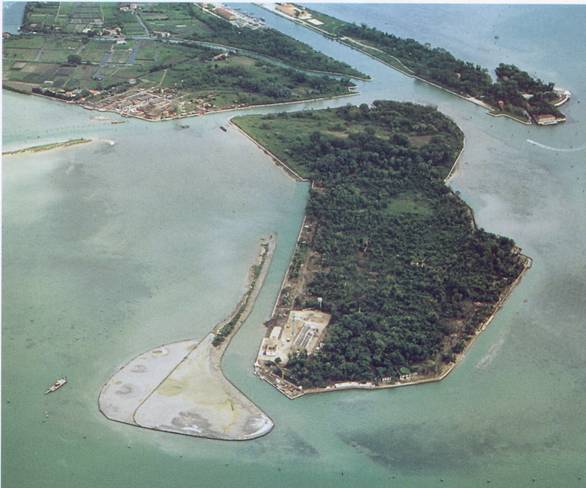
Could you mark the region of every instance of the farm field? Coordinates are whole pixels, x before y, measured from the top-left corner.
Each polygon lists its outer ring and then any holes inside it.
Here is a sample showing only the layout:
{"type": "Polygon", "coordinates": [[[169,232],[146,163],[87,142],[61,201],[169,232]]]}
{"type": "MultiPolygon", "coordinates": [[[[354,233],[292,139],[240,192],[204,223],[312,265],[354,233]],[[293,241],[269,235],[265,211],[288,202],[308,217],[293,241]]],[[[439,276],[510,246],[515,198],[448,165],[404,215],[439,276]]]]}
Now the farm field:
{"type": "Polygon", "coordinates": [[[110,110],[126,115],[155,120],[180,116],[205,114],[210,111],[349,94],[352,84],[347,78],[327,76],[313,71],[354,72],[352,68],[274,30],[262,28],[260,21],[240,15],[237,26],[216,13],[217,7],[200,7],[188,4],[40,3],[33,2],[27,5],[22,34],[9,36],[4,40],[3,59],[4,64],[3,87],[22,92],[39,94],[101,110],[110,110]]]}

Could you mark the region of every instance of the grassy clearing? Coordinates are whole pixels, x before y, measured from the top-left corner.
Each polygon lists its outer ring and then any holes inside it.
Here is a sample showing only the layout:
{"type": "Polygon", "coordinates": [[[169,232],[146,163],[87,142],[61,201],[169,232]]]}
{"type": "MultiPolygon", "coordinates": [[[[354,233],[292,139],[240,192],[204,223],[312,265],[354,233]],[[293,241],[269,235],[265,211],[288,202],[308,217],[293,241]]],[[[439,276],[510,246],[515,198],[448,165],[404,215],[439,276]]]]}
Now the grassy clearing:
{"type": "Polygon", "coordinates": [[[433,214],[433,209],[427,198],[415,191],[414,192],[400,195],[393,198],[386,204],[385,213],[391,216],[397,216],[406,215],[427,217],[433,214]]]}

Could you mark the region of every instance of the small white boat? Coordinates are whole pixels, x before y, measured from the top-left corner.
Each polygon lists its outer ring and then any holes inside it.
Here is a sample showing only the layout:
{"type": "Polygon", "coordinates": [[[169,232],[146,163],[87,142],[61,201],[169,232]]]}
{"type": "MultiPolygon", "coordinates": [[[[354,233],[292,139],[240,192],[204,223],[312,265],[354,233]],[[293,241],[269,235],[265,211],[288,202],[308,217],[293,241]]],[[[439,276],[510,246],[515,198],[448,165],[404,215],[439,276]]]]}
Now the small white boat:
{"type": "Polygon", "coordinates": [[[59,379],[54,383],[46,390],[45,394],[48,394],[56,391],[66,384],[68,379],[64,377],[59,379]]]}

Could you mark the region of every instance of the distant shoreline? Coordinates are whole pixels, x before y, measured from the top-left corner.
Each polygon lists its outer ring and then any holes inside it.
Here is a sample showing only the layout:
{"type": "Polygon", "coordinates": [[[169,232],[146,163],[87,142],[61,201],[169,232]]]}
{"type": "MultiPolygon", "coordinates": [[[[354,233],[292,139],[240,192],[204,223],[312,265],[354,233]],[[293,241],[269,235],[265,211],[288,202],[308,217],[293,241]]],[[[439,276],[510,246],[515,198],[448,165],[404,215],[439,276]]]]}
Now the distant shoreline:
{"type": "MultiPolygon", "coordinates": [[[[404,68],[392,64],[371,53],[366,49],[380,50],[373,46],[368,46],[350,37],[340,37],[303,20],[292,17],[284,13],[269,7],[263,4],[256,4],[260,7],[272,13],[287,19],[293,22],[315,31],[327,38],[338,42],[367,56],[378,62],[407,76],[425,83],[486,109],[489,116],[498,117],[505,117],[525,125],[550,126],[565,122],[566,118],[557,118],[553,121],[544,123],[534,123],[530,118],[523,120],[509,113],[499,111],[493,106],[474,97],[460,94],[429,80],[416,75],[407,67],[403,63],[400,59],[386,53],[389,56],[397,60],[404,68]]],[[[567,90],[555,89],[562,95],[560,100],[552,105],[557,108],[563,105],[571,99],[571,93],[567,90]]]]}
{"type": "Polygon", "coordinates": [[[270,103],[244,105],[237,107],[222,108],[215,110],[209,110],[202,113],[190,113],[168,117],[163,117],[156,119],[148,118],[133,114],[126,114],[116,110],[110,110],[97,108],[93,106],[73,101],[62,100],[57,98],[41,94],[29,92],[4,84],[3,88],[12,92],[30,96],[37,96],[41,98],[63,103],[70,105],[78,106],[86,110],[90,111],[106,113],[113,113],[125,118],[131,118],[149,122],[163,122],[203,116],[232,111],[240,111],[261,108],[266,108],[289,105],[300,103],[307,103],[332,100],[345,97],[350,97],[359,94],[357,90],[342,94],[312,98],[270,103]]]}
{"type": "Polygon", "coordinates": [[[35,153],[47,151],[60,148],[64,148],[76,145],[92,142],[92,139],[80,138],[60,142],[50,143],[40,145],[27,147],[10,151],[1,152],[3,156],[11,156],[23,153],[28,153],[30,152],[35,153]]]}

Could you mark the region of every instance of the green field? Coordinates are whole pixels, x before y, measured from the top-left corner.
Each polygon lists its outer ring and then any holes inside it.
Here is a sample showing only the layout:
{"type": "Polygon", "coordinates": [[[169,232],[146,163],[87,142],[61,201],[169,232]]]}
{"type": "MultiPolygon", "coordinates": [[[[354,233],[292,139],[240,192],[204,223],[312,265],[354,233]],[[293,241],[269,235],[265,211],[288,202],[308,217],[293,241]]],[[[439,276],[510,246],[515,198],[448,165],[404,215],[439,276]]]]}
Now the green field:
{"type": "Polygon", "coordinates": [[[191,3],[140,3],[136,9],[131,11],[123,10],[120,3],[62,2],[28,2],[23,27],[23,32],[42,32],[48,34],[62,33],[73,34],[98,35],[104,30],[120,29],[122,34],[127,37],[145,37],[147,33],[140,21],[146,25],[149,35],[155,37],[164,33],[179,39],[205,41],[250,50],[301,69],[323,71],[360,77],[366,76],[346,64],[328,57],[297,41],[273,29],[260,29],[238,28],[211,12],[191,3]]]}
{"type": "Polygon", "coordinates": [[[347,80],[300,72],[300,70],[357,73],[352,68],[315,51],[310,47],[271,29],[240,28],[193,4],[47,3],[29,2],[26,7],[23,33],[5,39],[3,53],[4,66],[3,81],[5,87],[27,92],[34,91],[57,97],[89,97],[94,102],[125,91],[159,87],[171,90],[183,112],[196,107],[196,100],[205,98],[215,108],[280,102],[347,94],[351,83],[347,80]],[[225,59],[216,58],[223,51],[202,45],[203,41],[237,48],[225,59]]]}
{"type": "Polygon", "coordinates": [[[147,88],[160,85],[167,88],[173,88],[184,94],[187,100],[212,96],[214,106],[219,108],[236,104],[260,104],[307,99],[348,93],[348,82],[319,76],[308,76],[265,62],[241,55],[231,55],[226,60],[212,61],[219,51],[193,45],[169,44],[154,40],[131,40],[121,46],[111,41],[84,38],[69,34],[34,35],[26,34],[7,39],[4,44],[3,59],[5,67],[3,79],[5,86],[22,89],[25,83],[29,90],[36,86],[67,90],[84,89],[103,90],[106,96],[110,90],[126,85],[131,78],[137,80],[140,87],[147,88]],[[81,64],[68,63],[68,58],[73,54],[79,56],[81,64]],[[135,55],[134,64],[129,63],[133,51],[135,55]]]}
{"type": "Polygon", "coordinates": [[[150,30],[154,31],[169,32],[185,38],[189,37],[195,34],[204,35],[210,34],[214,31],[206,24],[193,15],[194,7],[189,4],[167,4],[153,3],[151,4],[142,4],[141,15],[150,30]]]}

